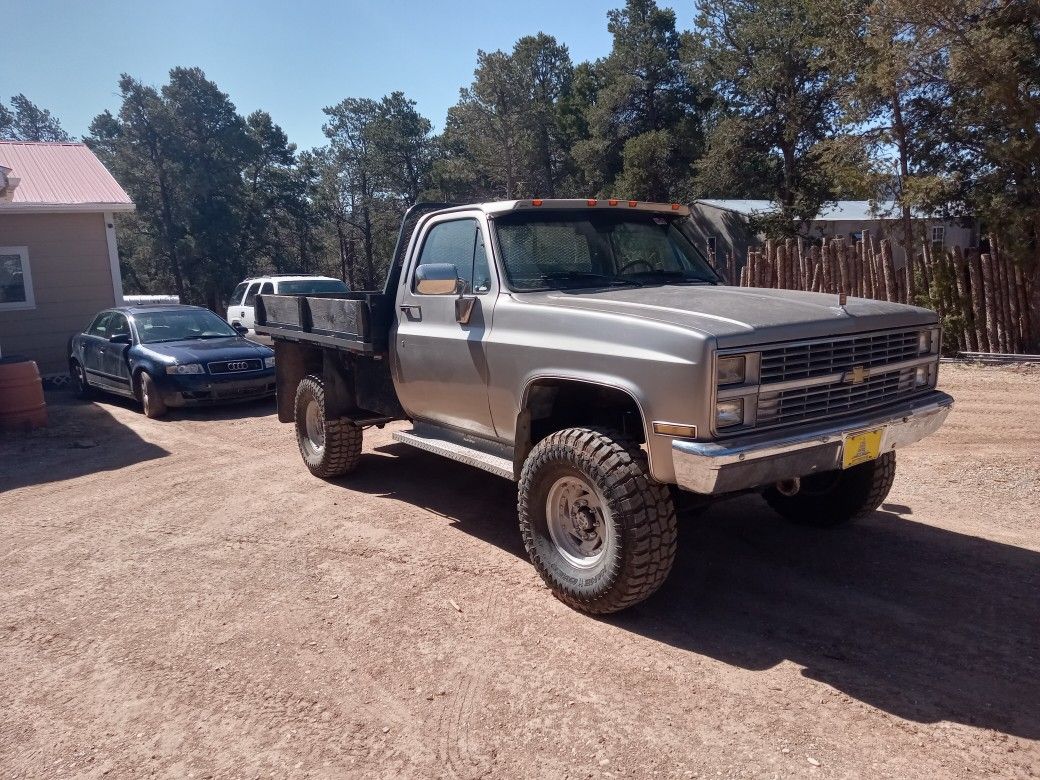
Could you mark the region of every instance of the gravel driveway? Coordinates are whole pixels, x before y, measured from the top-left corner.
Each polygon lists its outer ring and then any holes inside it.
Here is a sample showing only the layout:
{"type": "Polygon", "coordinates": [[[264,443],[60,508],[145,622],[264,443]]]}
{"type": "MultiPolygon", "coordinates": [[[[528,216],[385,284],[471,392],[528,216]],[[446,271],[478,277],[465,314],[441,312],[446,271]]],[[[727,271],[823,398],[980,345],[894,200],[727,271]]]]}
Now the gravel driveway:
{"type": "Polygon", "coordinates": [[[677,569],[657,597],[625,614],[598,620],[573,612],[552,598],[524,557],[515,519],[513,484],[392,442],[388,431],[369,431],[359,472],[335,484],[313,479],[301,464],[291,429],[276,422],[271,403],[184,412],[151,421],[120,400],[81,404],[63,392],[50,395],[52,426],[37,436],[0,440],[0,776],[7,777],[687,777],[1038,777],[1040,756],[1040,371],[943,366],[942,385],[959,403],[941,433],[901,453],[895,488],[880,512],[846,530],[817,531],[785,525],[757,498],[738,498],[682,525],[677,569]]]}

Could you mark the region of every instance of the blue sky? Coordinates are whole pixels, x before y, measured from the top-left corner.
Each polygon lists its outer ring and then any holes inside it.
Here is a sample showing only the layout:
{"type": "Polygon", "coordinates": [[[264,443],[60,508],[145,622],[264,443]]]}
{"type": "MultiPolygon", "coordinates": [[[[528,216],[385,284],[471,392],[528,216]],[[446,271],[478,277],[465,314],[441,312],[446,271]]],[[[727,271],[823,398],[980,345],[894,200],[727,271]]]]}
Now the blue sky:
{"type": "MultiPolygon", "coordinates": [[[[448,107],[456,102],[459,88],[471,82],[477,50],[509,49],[518,37],[544,30],[569,46],[574,62],[606,55],[610,47],[605,14],[624,0],[517,0],[506,3],[400,0],[394,2],[229,0],[129,0],[0,0],[0,98],[21,93],[55,113],[69,132],[79,137],[99,111],[118,108],[117,79],[124,71],[149,84],[162,84],[173,65],[199,66],[226,92],[244,115],[258,108],[266,109],[302,149],[323,143],[321,108],[349,96],[377,97],[402,89],[439,128],[448,107]]],[[[692,26],[694,2],[660,2],[677,10],[680,29],[692,26]]]]}

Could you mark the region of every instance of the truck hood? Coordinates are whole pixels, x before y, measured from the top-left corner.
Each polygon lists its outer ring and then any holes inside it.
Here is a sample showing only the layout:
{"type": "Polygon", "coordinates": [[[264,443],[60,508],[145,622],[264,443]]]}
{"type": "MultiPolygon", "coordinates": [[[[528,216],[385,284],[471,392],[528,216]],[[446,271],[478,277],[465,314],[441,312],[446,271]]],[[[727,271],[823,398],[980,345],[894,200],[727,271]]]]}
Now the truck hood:
{"type": "Polygon", "coordinates": [[[937,314],[924,308],[869,299],[849,297],[845,307],[838,306],[838,295],[800,291],[704,285],[657,285],[638,288],[625,287],[596,290],[556,290],[513,294],[518,301],[556,307],[588,310],[653,320],[693,330],[716,338],[720,349],[796,339],[815,338],[882,329],[923,326],[937,322],[937,314]]]}

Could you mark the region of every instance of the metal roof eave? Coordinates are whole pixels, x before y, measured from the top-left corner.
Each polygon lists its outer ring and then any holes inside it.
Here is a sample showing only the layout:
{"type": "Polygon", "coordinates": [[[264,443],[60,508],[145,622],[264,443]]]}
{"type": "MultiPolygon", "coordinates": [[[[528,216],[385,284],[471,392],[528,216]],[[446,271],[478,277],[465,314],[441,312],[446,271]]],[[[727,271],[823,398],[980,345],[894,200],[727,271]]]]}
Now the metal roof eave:
{"type": "Polygon", "coordinates": [[[25,203],[0,203],[0,214],[27,213],[94,213],[117,212],[129,212],[134,211],[136,207],[133,203],[99,203],[65,204],[25,203]]]}

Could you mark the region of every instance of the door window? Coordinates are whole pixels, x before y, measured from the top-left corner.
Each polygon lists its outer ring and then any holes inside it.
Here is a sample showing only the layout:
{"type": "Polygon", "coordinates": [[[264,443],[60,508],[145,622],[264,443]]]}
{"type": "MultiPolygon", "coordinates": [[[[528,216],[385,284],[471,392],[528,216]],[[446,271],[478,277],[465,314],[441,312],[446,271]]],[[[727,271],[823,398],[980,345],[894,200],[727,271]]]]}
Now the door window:
{"type": "Polygon", "coordinates": [[[87,332],[90,335],[102,338],[107,338],[109,324],[113,316],[113,312],[101,312],[95,319],[89,328],[87,332]]]}
{"type": "Polygon", "coordinates": [[[243,305],[250,307],[254,305],[256,296],[261,283],[257,282],[250,285],[250,286],[243,305]]]}
{"type": "Polygon", "coordinates": [[[126,317],[119,313],[113,313],[108,322],[108,337],[119,335],[130,335],[130,329],[128,321],[126,317]]]}
{"type": "MultiPolygon", "coordinates": [[[[490,267],[483,235],[476,219],[461,219],[436,224],[427,233],[419,258],[419,264],[449,263],[455,265],[465,293],[486,294],[491,286],[490,267]]],[[[415,292],[415,282],[413,278],[413,292],[415,292]]]]}
{"type": "Polygon", "coordinates": [[[274,286],[272,282],[265,282],[261,287],[259,294],[262,295],[268,295],[274,293],[274,286]]]}

